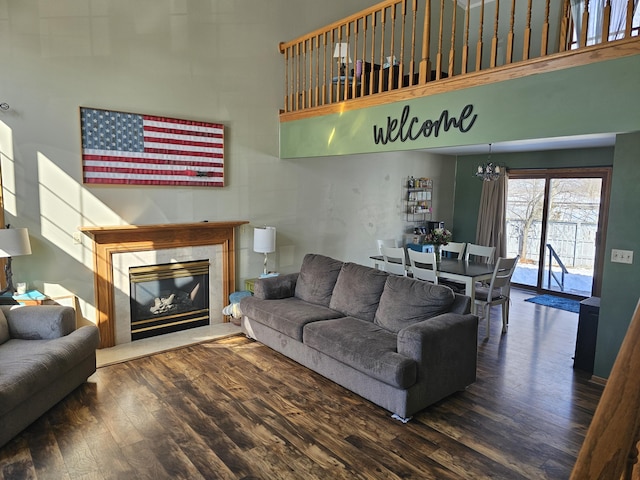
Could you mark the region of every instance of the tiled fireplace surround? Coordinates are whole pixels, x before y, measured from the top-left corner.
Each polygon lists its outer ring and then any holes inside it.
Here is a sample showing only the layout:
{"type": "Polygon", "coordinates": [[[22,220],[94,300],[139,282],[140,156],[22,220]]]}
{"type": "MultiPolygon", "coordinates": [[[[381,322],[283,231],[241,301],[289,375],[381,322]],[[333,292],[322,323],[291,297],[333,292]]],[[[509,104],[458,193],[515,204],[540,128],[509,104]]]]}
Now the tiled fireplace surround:
{"type": "Polygon", "coordinates": [[[128,296],[124,292],[128,292],[128,267],[133,265],[167,263],[171,261],[184,261],[192,259],[211,259],[210,282],[215,300],[211,306],[211,312],[219,311],[235,288],[235,257],[236,227],[249,222],[243,221],[233,222],[207,222],[134,226],[88,227],[80,227],[81,231],[92,239],[93,247],[96,323],[100,331],[101,340],[100,349],[130,341],[128,296]]]}

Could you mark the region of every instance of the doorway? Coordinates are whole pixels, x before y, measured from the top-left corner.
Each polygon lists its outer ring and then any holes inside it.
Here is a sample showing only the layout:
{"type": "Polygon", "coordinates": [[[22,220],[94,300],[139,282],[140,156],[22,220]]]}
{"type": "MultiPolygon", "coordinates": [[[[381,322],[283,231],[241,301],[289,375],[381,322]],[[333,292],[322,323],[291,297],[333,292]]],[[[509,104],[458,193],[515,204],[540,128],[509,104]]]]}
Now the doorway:
{"type": "Polygon", "coordinates": [[[600,295],[603,259],[604,236],[607,214],[611,168],[585,168],[579,169],[509,170],[507,209],[507,256],[521,255],[512,280],[514,284],[541,292],[584,298],[600,295]]]}

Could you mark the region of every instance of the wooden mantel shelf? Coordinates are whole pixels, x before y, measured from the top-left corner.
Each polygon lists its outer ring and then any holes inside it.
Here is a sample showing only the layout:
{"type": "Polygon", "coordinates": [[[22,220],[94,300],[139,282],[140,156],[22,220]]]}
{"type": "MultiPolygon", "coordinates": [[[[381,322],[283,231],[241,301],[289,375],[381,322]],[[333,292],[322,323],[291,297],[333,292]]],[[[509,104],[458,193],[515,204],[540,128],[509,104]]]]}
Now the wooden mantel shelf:
{"type": "Polygon", "coordinates": [[[96,310],[96,323],[99,329],[101,338],[100,348],[115,346],[115,313],[113,285],[113,273],[112,256],[117,253],[156,250],[189,246],[221,245],[223,257],[223,298],[227,298],[235,289],[235,229],[249,221],[230,221],[226,222],[206,222],[150,225],[92,226],[81,227],[78,229],[93,240],[94,277],[96,310]]]}

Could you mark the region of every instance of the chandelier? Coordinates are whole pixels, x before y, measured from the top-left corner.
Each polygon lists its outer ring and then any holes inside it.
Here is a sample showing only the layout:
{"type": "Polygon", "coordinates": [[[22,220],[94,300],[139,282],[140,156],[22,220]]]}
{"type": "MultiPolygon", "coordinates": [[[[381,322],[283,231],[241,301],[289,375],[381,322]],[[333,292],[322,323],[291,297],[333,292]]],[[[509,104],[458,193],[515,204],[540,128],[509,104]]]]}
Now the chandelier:
{"type": "Polygon", "coordinates": [[[476,177],[484,181],[494,181],[498,179],[503,171],[504,167],[501,170],[501,167],[491,161],[491,150],[492,144],[489,144],[489,155],[486,163],[479,165],[475,174],[476,177]]]}

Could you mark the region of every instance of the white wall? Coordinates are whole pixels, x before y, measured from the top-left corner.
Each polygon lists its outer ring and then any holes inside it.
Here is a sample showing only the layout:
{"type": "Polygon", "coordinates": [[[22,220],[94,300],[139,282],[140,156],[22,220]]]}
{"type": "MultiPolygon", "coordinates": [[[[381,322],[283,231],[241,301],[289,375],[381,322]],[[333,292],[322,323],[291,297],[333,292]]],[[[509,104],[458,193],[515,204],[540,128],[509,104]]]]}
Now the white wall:
{"type": "MultiPolygon", "coordinates": [[[[368,1],[254,0],[0,0],[0,102],[7,102],[11,108],[0,112],[0,144],[6,221],[17,227],[29,227],[34,255],[14,258],[14,281],[23,281],[52,295],[71,293],[78,295],[88,318],[92,318],[93,282],[90,243],[85,236],[81,245],[73,243],[73,233],[82,225],[178,223],[205,220],[250,220],[252,225],[272,225],[278,228],[278,251],[269,267],[284,272],[296,271],[305,252],[317,252],[365,264],[375,251],[375,239],[402,234],[401,180],[409,175],[435,178],[436,219],[452,223],[454,159],[417,152],[285,161],[278,158],[278,109],[282,107],[283,77],[279,44],[372,4],[368,1]],[[226,130],[226,184],[224,188],[102,187],[83,185],[81,175],[79,106],[224,123],[226,130]]],[[[262,256],[252,252],[252,229],[246,226],[240,230],[239,283],[261,271],[262,256]]]]}

